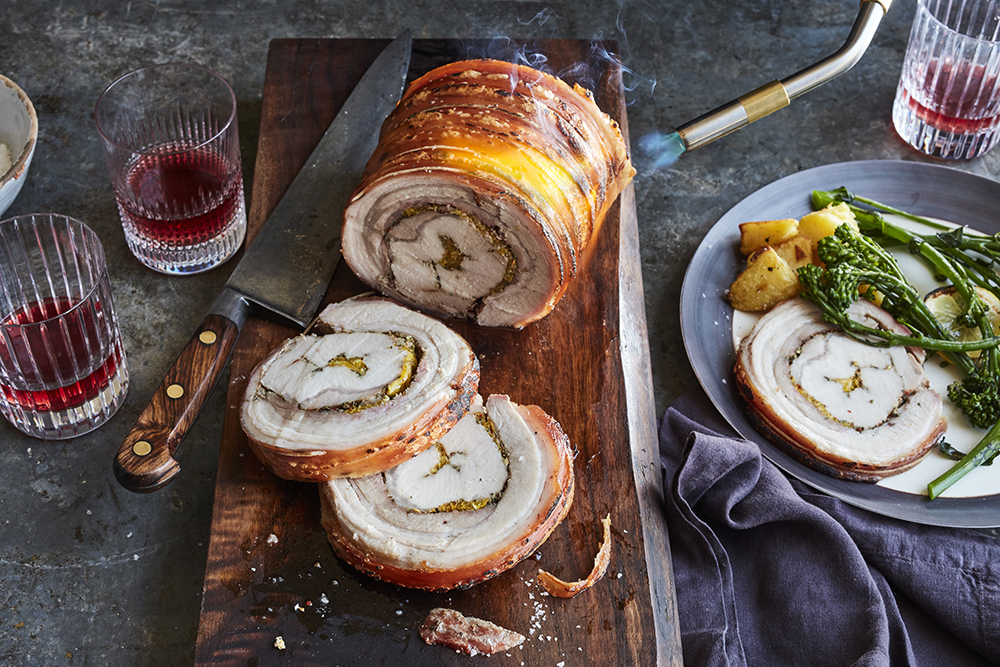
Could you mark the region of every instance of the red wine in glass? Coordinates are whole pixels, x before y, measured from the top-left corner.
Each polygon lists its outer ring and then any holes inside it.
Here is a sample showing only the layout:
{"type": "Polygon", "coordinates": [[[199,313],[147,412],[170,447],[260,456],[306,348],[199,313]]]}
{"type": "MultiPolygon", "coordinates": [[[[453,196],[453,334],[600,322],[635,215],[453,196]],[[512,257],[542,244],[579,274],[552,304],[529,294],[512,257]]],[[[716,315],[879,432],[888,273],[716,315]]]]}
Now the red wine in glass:
{"type": "Polygon", "coordinates": [[[0,361],[5,377],[0,377],[0,391],[7,402],[28,411],[55,412],[76,408],[91,400],[107,388],[117,374],[122,361],[122,348],[116,337],[109,337],[114,342],[109,346],[108,324],[99,301],[93,300],[73,310],[75,304],[65,297],[32,302],[8,315],[1,324],[5,329],[7,345],[0,345],[0,361]],[[43,325],[44,321],[60,315],[64,317],[43,325]],[[39,327],[21,328],[33,324],[39,327]]]}
{"type": "Polygon", "coordinates": [[[239,165],[233,165],[223,156],[204,147],[187,150],[183,144],[173,143],[162,147],[159,153],[142,155],[129,170],[127,177],[128,188],[136,195],[134,199],[121,198],[122,214],[137,233],[149,243],[160,248],[185,247],[210,242],[225,231],[242,210],[242,176],[239,165]]]}
{"type": "Polygon", "coordinates": [[[908,104],[920,120],[942,131],[957,134],[972,134],[996,127],[1000,113],[1000,103],[995,92],[996,75],[986,75],[984,66],[966,62],[950,63],[933,60],[929,64],[918,94],[907,89],[908,104]]]}

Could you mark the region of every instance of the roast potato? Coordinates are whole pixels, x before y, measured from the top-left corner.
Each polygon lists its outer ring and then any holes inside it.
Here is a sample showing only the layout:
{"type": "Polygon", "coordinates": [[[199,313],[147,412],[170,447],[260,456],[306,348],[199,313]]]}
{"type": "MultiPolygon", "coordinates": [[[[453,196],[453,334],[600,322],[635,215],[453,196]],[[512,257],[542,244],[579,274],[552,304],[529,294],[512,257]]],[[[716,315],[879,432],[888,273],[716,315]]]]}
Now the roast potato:
{"type": "Polygon", "coordinates": [[[850,207],[842,202],[808,214],[801,218],[798,225],[798,234],[810,239],[811,247],[812,262],[818,265],[822,265],[817,253],[817,245],[819,240],[833,234],[838,226],[845,223],[850,224],[857,231],[858,226],[850,207]]]}
{"type": "Polygon", "coordinates": [[[776,253],[784,259],[793,271],[794,271],[812,262],[812,251],[810,239],[804,236],[798,235],[772,246],[776,253]]]}
{"type": "Polygon", "coordinates": [[[747,268],[742,271],[730,287],[728,297],[733,308],[744,311],[756,312],[768,310],[779,303],[795,296],[799,293],[800,287],[798,276],[795,270],[771,246],[765,246],[749,257],[747,268]]]}
{"type": "Polygon", "coordinates": [[[797,235],[798,231],[799,221],[795,219],[781,219],[779,220],[756,221],[741,223],[739,227],[741,240],[740,252],[746,256],[750,256],[756,251],[766,246],[774,246],[797,235]]]}

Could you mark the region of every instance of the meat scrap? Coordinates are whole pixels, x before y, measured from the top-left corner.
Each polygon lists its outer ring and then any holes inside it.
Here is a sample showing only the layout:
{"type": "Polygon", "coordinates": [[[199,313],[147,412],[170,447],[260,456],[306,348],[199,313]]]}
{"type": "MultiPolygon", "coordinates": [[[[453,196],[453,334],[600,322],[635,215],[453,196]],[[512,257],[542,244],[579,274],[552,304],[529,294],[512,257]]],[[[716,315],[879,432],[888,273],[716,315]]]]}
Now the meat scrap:
{"type": "Polygon", "coordinates": [[[573,582],[566,582],[557,578],[544,570],[539,570],[538,579],[549,594],[560,598],[572,598],[592,586],[604,576],[610,561],[611,549],[610,514],[601,520],[604,528],[603,541],[595,558],[593,569],[586,579],[573,582]]]}
{"type": "Polygon", "coordinates": [[[455,610],[443,608],[436,608],[431,610],[420,629],[420,636],[429,645],[443,645],[472,656],[480,654],[490,654],[508,650],[517,646],[525,640],[524,636],[516,632],[506,629],[488,621],[466,616],[455,610]]]}

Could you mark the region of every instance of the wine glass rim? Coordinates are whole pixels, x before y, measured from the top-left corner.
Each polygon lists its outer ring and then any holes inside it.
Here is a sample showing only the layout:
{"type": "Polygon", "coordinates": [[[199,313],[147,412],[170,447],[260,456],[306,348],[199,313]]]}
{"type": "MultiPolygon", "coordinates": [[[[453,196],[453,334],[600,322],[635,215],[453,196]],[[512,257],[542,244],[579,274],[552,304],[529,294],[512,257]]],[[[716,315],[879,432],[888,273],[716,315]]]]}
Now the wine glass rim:
{"type": "Polygon", "coordinates": [[[186,153],[209,144],[216,140],[230,129],[236,120],[237,110],[237,102],[234,90],[227,80],[213,70],[198,64],[181,61],[169,61],[139,68],[128,72],[120,76],[109,84],[102,92],[98,98],[94,108],[94,120],[101,137],[108,143],[122,150],[139,155],[166,155],[186,153]],[[163,145],[158,145],[155,150],[123,144],[105,131],[100,119],[99,110],[103,101],[116,86],[127,79],[149,72],[171,69],[190,69],[199,70],[211,76],[223,85],[228,94],[230,101],[230,111],[228,117],[218,130],[203,141],[196,144],[187,144],[177,150],[163,150],[163,145]]]}
{"type": "Polygon", "coordinates": [[[931,3],[940,3],[940,0],[917,0],[918,11],[925,11],[930,20],[934,22],[941,29],[954,36],[964,39],[985,44],[994,47],[1000,46],[1000,30],[997,34],[997,37],[992,39],[985,36],[978,36],[966,33],[947,23],[940,17],[936,14],[937,9],[932,9],[931,3]]]}
{"type": "Polygon", "coordinates": [[[35,213],[22,215],[0,220],[0,230],[10,225],[16,225],[22,222],[28,222],[32,225],[36,225],[36,218],[55,219],[63,220],[69,225],[76,225],[82,234],[90,239],[94,251],[99,254],[100,271],[90,288],[75,301],[72,306],[49,317],[23,324],[10,323],[5,321],[16,309],[10,312],[3,313],[0,328],[5,329],[31,327],[42,325],[67,316],[78,310],[93,297],[95,292],[108,275],[108,268],[103,245],[95,231],[83,222],[70,216],[52,213],[35,213]]]}

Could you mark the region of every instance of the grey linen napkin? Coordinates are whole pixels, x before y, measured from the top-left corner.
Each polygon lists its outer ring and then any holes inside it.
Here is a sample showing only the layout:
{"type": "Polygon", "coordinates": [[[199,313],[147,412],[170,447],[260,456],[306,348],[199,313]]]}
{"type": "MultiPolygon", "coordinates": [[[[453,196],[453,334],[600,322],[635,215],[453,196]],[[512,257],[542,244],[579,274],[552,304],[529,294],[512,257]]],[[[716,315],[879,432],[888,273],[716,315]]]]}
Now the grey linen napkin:
{"type": "Polygon", "coordinates": [[[660,452],[665,474],[666,507],[685,665],[701,667],[752,665],[776,666],[917,665],[956,667],[1000,664],[1000,540],[976,531],[925,526],[888,518],[851,506],[789,478],[762,456],[757,446],[738,437],[698,388],[681,397],[666,413],[660,427],[660,452]]]}

